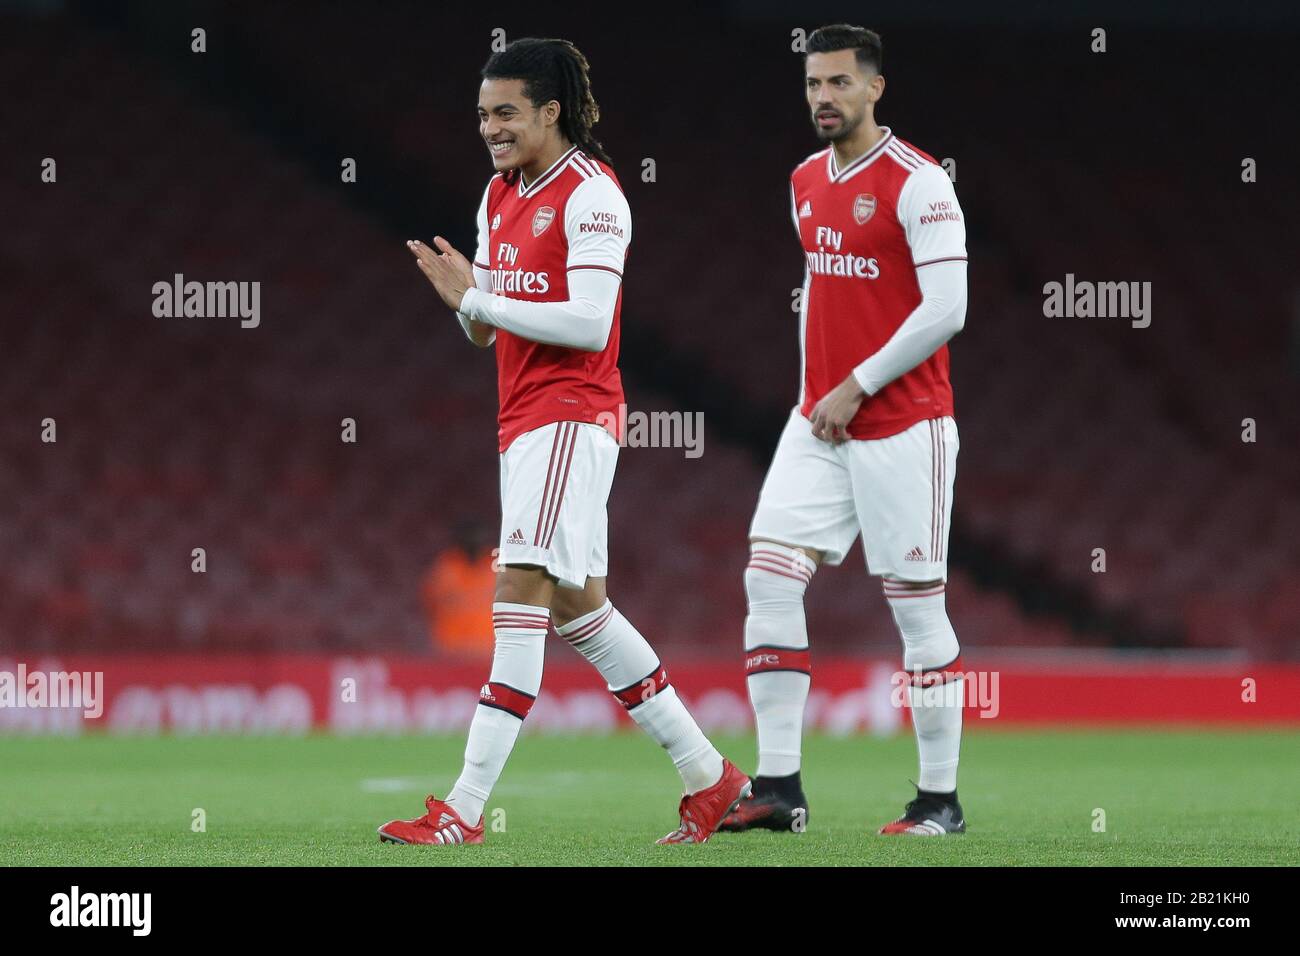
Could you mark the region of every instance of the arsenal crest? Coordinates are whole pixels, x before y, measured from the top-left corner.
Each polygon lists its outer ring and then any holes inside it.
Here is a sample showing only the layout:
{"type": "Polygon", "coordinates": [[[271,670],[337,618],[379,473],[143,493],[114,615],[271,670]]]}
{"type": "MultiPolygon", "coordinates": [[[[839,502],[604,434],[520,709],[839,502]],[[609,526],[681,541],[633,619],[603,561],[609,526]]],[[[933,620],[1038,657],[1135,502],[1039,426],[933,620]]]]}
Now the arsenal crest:
{"type": "Polygon", "coordinates": [[[543,206],[537,210],[532,222],[532,233],[534,237],[538,237],[549,227],[555,216],[555,210],[549,206],[543,206]]]}
{"type": "Polygon", "coordinates": [[[853,210],[853,218],[860,225],[865,224],[872,216],[876,210],[877,204],[876,198],[870,194],[860,194],[854,199],[853,210]]]}

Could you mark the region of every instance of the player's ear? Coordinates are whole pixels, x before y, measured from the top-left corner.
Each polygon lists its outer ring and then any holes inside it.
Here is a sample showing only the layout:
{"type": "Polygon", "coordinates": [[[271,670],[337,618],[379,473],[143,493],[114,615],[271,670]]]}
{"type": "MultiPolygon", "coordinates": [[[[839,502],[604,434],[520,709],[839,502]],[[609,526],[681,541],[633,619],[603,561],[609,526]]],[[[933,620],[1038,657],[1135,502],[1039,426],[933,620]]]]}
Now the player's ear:
{"type": "Polygon", "coordinates": [[[868,84],[868,101],[873,104],[877,102],[882,97],[885,86],[885,80],[882,74],[876,73],[870,80],[868,84]]]}
{"type": "Polygon", "coordinates": [[[544,126],[552,126],[557,123],[561,112],[561,107],[558,101],[552,100],[544,104],[540,109],[544,126]]]}

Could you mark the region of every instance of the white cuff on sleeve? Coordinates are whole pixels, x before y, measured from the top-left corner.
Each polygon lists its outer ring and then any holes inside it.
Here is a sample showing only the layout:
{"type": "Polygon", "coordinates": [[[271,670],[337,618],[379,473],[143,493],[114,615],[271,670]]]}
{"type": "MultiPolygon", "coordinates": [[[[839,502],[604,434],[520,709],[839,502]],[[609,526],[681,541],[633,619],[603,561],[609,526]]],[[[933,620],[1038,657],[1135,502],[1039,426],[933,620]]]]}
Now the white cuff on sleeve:
{"type": "MultiPolygon", "coordinates": [[[[485,348],[493,344],[496,338],[496,330],[492,330],[486,341],[480,343],[475,340],[474,331],[470,324],[471,320],[466,307],[466,299],[470,290],[467,290],[466,296],[462,297],[460,307],[456,312],[457,317],[467,337],[475,344],[485,348]]],[[[486,292],[490,292],[491,286],[491,276],[490,271],[476,265],[472,267],[477,289],[486,292]]]]}

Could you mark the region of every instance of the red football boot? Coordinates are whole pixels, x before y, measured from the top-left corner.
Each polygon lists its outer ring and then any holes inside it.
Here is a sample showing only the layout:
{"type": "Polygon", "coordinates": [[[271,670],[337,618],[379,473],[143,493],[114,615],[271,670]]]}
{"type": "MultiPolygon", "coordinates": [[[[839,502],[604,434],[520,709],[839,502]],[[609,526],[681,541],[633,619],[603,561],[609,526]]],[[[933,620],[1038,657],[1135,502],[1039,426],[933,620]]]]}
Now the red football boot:
{"type": "Polygon", "coordinates": [[[397,820],[391,821],[378,828],[381,842],[400,844],[447,845],[470,844],[482,844],[484,830],[482,816],[476,826],[468,825],[452,807],[431,795],[426,798],[427,813],[423,816],[409,821],[397,820]]]}
{"type": "Polygon", "coordinates": [[[706,843],[724,819],[752,792],[751,780],[728,760],[724,758],[722,775],[717,783],[697,793],[684,796],[679,805],[680,827],[657,841],[659,845],[690,843],[695,844],[706,843]]]}

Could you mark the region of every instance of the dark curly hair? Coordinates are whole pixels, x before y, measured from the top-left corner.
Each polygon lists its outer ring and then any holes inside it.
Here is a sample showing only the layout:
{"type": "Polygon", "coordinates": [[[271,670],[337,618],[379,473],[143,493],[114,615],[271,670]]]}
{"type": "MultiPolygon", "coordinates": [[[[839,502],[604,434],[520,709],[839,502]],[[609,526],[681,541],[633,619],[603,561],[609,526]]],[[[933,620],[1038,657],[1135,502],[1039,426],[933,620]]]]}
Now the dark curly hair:
{"type": "Polygon", "coordinates": [[[560,104],[559,125],[565,137],[584,152],[606,163],[611,163],[609,156],[591,131],[599,119],[599,108],[592,94],[588,60],[571,42],[560,39],[522,38],[512,42],[488,59],[481,72],[484,79],[518,79],[524,81],[524,93],[536,108],[554,99],[560,104]]]}

